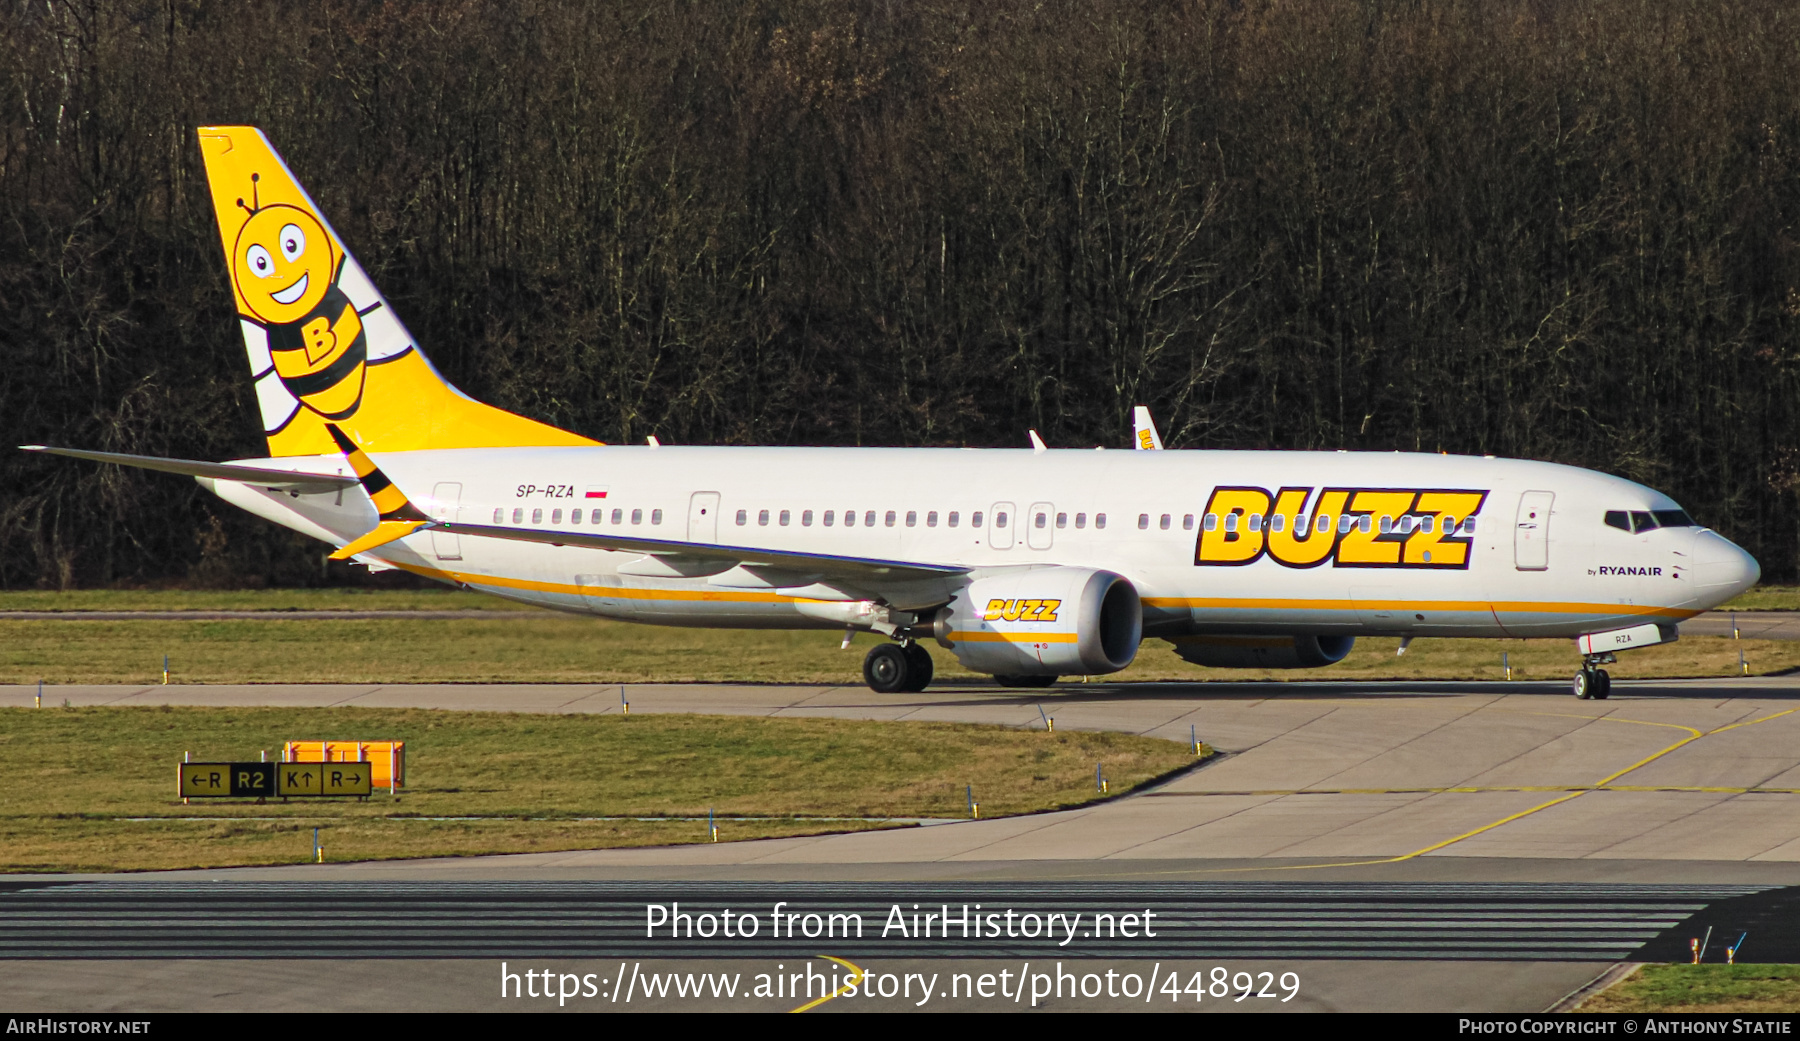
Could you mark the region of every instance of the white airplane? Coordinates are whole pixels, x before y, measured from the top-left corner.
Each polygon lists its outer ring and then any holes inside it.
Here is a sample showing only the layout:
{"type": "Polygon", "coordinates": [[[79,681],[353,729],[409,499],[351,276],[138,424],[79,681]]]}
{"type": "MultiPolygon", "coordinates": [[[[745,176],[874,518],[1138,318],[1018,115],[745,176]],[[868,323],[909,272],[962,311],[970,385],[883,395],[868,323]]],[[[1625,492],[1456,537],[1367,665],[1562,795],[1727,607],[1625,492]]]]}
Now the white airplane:
{"type": "Polygon", "coordinates": [[[784,629],[871,631],[892,638],[868,652],[863,675],[877,692],[921,691],[933,675],[928,638],[1006,686],[1046,686],[1059,676],[1112,674],[1131,664],[1144,638],[1167,639],[1185,661],[1212,667],[1315,668],[1341,661],[1359,636],[1419,637],[1574,637],[1582,659],[1572,687],[1577,697],[1607,697],[1615,653],[1676,639],[1676,623],[1732,598],[1759,579],[1757,561],[1652,488],[1593,471],[1534,461],[1402,453],[1165,450],[1146,409],[1136,410],[1135,451],[1049,450],[1033,431],[1029,450],[700,447],[605,445],[475,402],[444,382],[259,130],[216,126],[199,133],[270,455],[219,463],[31,446],[27,449],[190,475],[229,503],[338,547],[335,556],[560,610],[663,625],[784,629]]]}

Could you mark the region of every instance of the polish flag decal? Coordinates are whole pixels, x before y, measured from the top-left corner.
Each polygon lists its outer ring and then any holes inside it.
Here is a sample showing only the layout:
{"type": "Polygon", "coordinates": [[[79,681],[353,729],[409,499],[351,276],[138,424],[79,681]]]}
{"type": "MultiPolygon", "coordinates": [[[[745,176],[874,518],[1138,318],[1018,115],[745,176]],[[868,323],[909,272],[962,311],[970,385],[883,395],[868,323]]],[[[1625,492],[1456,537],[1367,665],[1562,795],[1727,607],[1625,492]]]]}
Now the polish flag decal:
{"type": "Polygon", "coordinates": [[[608,486],[586,486],[585,499],[603,499],[607,498],[608,492],[608,486]]]}

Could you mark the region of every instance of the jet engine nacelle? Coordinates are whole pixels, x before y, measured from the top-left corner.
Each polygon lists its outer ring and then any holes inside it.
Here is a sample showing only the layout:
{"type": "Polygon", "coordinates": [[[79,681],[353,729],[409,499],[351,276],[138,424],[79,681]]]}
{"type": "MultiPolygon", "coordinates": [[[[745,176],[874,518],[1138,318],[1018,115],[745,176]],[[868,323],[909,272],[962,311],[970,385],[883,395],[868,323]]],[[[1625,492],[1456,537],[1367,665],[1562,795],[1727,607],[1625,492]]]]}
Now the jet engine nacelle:
{"type": "Polygon", "coordinates": [[[1062,675],[1114,673],[1132,663],[1142,638],[1142,606],[1132,582],[1113,572],[1076,567],[1051,567],[972,579],[939,614],[932,628],[940,644],[952,650],[962,665],[974,671],[998,675],[1062,675]]]}
{"type": "Polygon", "coordinates": [[[1354,644],[1353,636],[1281,635],[1208,635],[1176,637],[1173,641],[1177,655],[1195,665],[1219,668],[1262,668],[1266,669],[1315,668],[1334,664],[1348,655],[1354,644]]]}

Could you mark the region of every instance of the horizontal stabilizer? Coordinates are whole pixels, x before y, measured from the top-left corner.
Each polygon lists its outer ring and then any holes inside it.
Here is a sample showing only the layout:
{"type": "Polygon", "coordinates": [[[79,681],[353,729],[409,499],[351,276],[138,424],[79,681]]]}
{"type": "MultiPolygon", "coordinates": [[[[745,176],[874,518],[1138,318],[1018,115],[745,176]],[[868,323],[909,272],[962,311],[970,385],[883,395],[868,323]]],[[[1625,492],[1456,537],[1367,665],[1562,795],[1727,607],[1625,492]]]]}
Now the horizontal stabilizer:
{"type": "Polygon", "coordinates": [[[430,526],[426,520],[383,520],[373,529],[330,554],[330,560],[345,560],[405,537],[424,527],[430,526]]]}
{"type": "Polygon", "coordinates": [[[227,480],[276,490],[297,492],[305,494],[326,493],[354,486],[359,482],[352,476],[315,474],[246,465],[61,448],[37,445],[20,446],[24,451],[38,452],[198,477],[227,480]]]}
{"type": "Polygon", "coordinates": [[[969,567],[741,547],[632,537],[628,535],[600,534],[444,522],[436,527],[454,534],[672,556],[690,560],[714,560],[753,567],[766,566],[831,577],[899,581],[948,577],[968,573],[969,567]]]}

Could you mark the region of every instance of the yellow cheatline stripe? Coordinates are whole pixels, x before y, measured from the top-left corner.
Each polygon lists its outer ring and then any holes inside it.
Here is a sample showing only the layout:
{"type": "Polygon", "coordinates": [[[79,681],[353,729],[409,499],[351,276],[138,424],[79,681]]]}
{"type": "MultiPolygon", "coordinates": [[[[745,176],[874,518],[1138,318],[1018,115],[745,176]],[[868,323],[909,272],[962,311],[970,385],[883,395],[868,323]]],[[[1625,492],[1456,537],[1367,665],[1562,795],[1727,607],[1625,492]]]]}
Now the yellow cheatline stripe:
{"type": "Polygon", "coordinates": [[[834,962],[850,970],[852,975],[845,984],[836,989],[832,994],[819,998],[797,1008],[791,1010],[791,1013],[802,1013],[823,1004],[840,996],[858,981],[864,977],[865,973],[861,968],[845,960],[832,956],[820,954],[815,957],[834,962]]]}
{"type": "Polygon", "coordinates": [[[1272,599],[1224,598],[1145,597],[1142,601],[1146,607],[1275,610],[1392,610],[1527,613],[1569,613],[1650,616],[1684,619],[1699,615],[1700,611],[1654,606],[1566,602],[1426,600],[1272,599]]]}
{"type": "Polygon", "coordinates": [[[430,522],[422,521],[383,520],[373,529],[330,554],[330,560],[346,560],[358,554],[408,536],[430,522]]]}
{"type": "Polygon", "coordinates": [[[666,590],[584,586],[450,571],[391,560],[384,560],[391,566],[426,577],[461,584],[573,595],[605,596],[610,598],[640,600],[667,600],[689,602],[783,603],[831,602],[766,593],[717,590],[666,590]]]}
{"type": "Polygon", "coordinates": [[[952,641],[979,642],[1046,643],[1077,643],[1079,638],[1077,633],[1049,633],[1043,634],[970,631],[951,631],[948,636],[952,641]]]}

